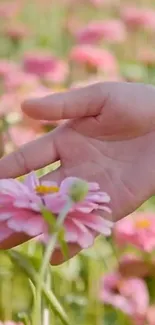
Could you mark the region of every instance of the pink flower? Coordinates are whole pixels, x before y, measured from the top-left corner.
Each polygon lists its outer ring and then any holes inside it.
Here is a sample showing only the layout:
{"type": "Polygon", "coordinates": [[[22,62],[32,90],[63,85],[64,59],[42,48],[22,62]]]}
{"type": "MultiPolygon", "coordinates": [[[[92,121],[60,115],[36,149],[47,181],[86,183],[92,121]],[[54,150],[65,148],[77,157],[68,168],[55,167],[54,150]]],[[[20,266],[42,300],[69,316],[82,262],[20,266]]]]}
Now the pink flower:
{"type": "Polygon", "coordinates": [[[53,69],[48,73],[47,73],[45,77],[45,81],[50,84],[50,83],[59,84],[63,83],[67,78],[69,73],[68,67],[66,63],[65,62],[60,60],[56,60],[54,66],[53,64],[53,69]]]}
{"type": "Polygon", "coordinates": [[[36,132],[33,129],[24,127],[19,125],[14,125],[16,126],[9,127],[9,135],[14,145],[18,147],[31,141],[35,140],[37,136],[36,132]]]}
{"type": "Polygon", "coordinates": [[[138,317],[136,318],[141,318],[145,317],[149,303],[149,296],[147,287],[144,281],[138,278],[123,278],[119,273],[115,272],[116,273],[109,274],[103,277],[101,284],[100,298],[105,304],[110,305],[121,310],[125,314],[130,316],[133,318],[138,317]]]}
{"type": "Polygon", "coordinates": [[[29,34],[30,33],[27,27],[28,26],[26,26],[22,24],[16,24],[15,26],[15,24],[12,26],[7,26],[4,31],[5,36],[6,36],[12,40],[13,41],[19,41],[27,37],[29,34]]]}
{"type": "Polygon", "coordinates": [[[147,324],[150,325],[155,325],[155,305],[151,305],[148,309],[147,314],[147,324]]]}
{"type": "Polygon", "coordinates": [[[8,1],[2,1],[4,2],[0,2],[0,17],[5,19],[7,18],[11,18],[15,16],[19,11],[21,7],[21,2],[17,1],[14,1],[10,2],[12,1],[6,2],[8,1]]]}
{"type": "Polygon", "coordinates": [[[46,77],[51,80],[53,81],[60,82],[64,81],[68,72],[68,70],[66,64],[62,61],[52,56],[51,54],[47,53],[39,52],[35,52],[37,53],[29,53],[25,55],[24,62],[23,61],[24,70],[29,73],[35,74],[41,77],[46,77]]]}
{"type": "Polygon", "coordinates": [[[93,22],[82,28],[76,33],[76,37],[79,42],[82,43],[92,44],[101,40],[104,40],[110,42],[121,42],[125,40],[126,36],[126,32],[124,24],[121,21],[112,19],[114,20],[110,20],[93,22]]]}
{"type": "Polygon", "coordinates": [[[142,250],[146,252],[151,252],[155,247],[155,214],[153,213],[144,213],[140,212],[142,213],[136,213],[125,218],[117,222],[115,226],[114,232],[114,236],[117,243],[122,246],[129,245],[133,245],[142,250]]]}
{"type": "Polygon", "coordinates": [[[13,112],[13,110],[17,105],[17,100],[15,95],[13,94],[5,94],[0,97],[0,116],[1,118],[12,112],[13,112]]]}
{"type": "MultiPolygon", "coordinates": [[[[66,204],[69,198],[69,194],[71,187],[78,179],[73,177],[66,178],[61,184],[59,188],[55,182],[41,182],[36,177],[34,173],[30,173],[25,180],[23,184],[14,179],[0,180],[0,221],[0,242],[8,238],[13,232],[22,232],[31,237],[37,236],[43,234],[48,235],[48,226],[41,213],[42,209],[44,206],[56,216],[59,214],[66,204]]],[[[66,242],[78,243],[83,249],[93,244],[94,236],[101,233],[107,236],[111,233],[112,222],[104,219],[99,214],[99,210],[111,212],[108,206],[110,198],[106,193],[101,192],[98,183],[88,183],[89,187],[89,190],[84,200],[78,203],[74,203],[67,216],[64,223],[65,235],[66,242]]]]}
{"type": "Polygon", "coordinates": [[[82,45],[80,46],[75,46],[72,50],[70,54],[70,57],[72,61],[79,64],[88,65],[93,68],[96,68],[97,70],[115,74],[118,68],[116,60],[112,53],[107,50],[103,49],[99,49],[98,47],[95,47],[87,45],[82,45]]]}
{"type": "Polygon", "coordinates": [[[38,88],[39,84],[40,86],[37,76],[34,76],[28,73],[24,72],[20,70],[16,70],[18,71],[13,71],[8,74],[5,78],[4,82],[4,86],[7,92],[12,92],[24,90],[31,90],[38,88]]]}
{"type": "Polygon", "coordinates": [[[145,65],[148,66],[152,67],[151,66],[155,65],[155,53],[153,49],[152,48],[148,49],[150,48],[145,49],[147,48],[143,49],[142,49],[138,55],[138,61],[139,61],[145,65]]]}
{"type": "Polygon", "coordinates": [[[12,61],[4,60],[1,59],[0,62],[0,80],[2,77],[2,79],[6,77],[9,73],[13,71],[14,72],[17,68],[17,66],[12,61]]]}
{"type": "Polygon", "coordinates": [[[123,20],[129,28],[133,28],[133,29],[142,27],[148,30],[155,30],[155,11],[148,9],[133,7],[127,7],[122,10],[122,14],[121,15],[123,20]]]}

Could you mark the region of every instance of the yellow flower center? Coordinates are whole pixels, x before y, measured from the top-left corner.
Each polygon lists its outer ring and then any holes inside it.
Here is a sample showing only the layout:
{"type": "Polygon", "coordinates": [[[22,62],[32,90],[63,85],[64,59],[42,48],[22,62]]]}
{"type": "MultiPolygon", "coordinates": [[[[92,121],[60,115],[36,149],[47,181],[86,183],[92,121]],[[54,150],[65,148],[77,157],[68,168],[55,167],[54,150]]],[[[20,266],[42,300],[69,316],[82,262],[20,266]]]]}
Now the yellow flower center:
{"type": "Polygon", "coordinates": [[[148,229],[150,226],[150,220],[146,219],[140,219],[142,220],[137,220],[136,223],[136,227],[139,229],[148,229]]]}
{"type": "Polygon", "coordinates": [[[35,188],[35,189],[38,194],[46,194],[55,193],[59,191],[59,187],[52,185],[54,186],[39,185],[35,188]]]}

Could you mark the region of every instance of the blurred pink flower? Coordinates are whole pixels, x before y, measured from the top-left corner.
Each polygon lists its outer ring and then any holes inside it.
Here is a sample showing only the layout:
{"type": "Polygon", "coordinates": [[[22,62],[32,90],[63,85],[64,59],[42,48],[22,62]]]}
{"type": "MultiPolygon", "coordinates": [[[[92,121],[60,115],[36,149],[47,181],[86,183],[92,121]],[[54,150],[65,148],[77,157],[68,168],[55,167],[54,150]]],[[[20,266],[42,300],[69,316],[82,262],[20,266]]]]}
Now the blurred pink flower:
{"type": "Polygon", "coordinates": [[[150,305],[152,306],[149,306],[147,313],[147,318],[146,316],[147,320],[147,324],[150,325],[155,325],[155,305],[150,305]]]}
{"type": "Polygon", "coordinates": [[[105,304],[113,306],[115,308],[120,309],[124,313],[134,319],[137,318],[141,319],[145,318],[146,313],[149,305],[149,295],[147,287],[143,280],[135,277],[131,278],[123,278],[119,273],[115,272],[115,273],[108,274],[104,276],[101,282],[100,298],[105,304]]]}
{"type": "Polygon", "coordinates": [[[155,65],[155,53],[154,49],[151,48],[151,49],[148,48],[146,49],[147,48],[143,49],[140,52],[139,50],[138,59],[137,57],[138,61],[139,61],[143,64],[147,66],[150,66],[155,65]]]}
{"type": "Polygon", "coordinates": [[[37,136],[37,133],[31,128],[27,128],[23,126],[17,125],[13,126],[10,126],[9,129],[9,135],[14,145],[17,146],[17,147],[29,142],[35,140],[37,136]]]}
{"type": "Polygon", "coordinates": [[[0,80],[2,77],[2,79],[6,77],[10,72],[13,72],[17,69],[17,65],[13,62],[8,60],[4,60],[0,59],[0,80]]]}
{"type": "Polygon", "coordinates": [[[114,237],[118,245],[124,246],[127,245],[133,245],[142,250],[146,252],[151,252],[155,247],[155,214],[153,213],[148,213],[140,212],[132,215],[130,215],[123,219],[117,222],[114,229],[114,237]]]}
{"type": "Polygon", "coordinates": [[[82,28],[76,33],[76,37],[78,42],[83,43],[92,44],[98,42],[96,41],[104,40],[110,42],[121,42],[125,40],[126,38],[126,30],[124,24],[120,20],[116,20],[112,20],[98,21],[92,22],[82,28]]]}
{"type": "Polygon", "coordinates": [[[50,81],[61,82],[65,80],[66,76],[68,73],[68,69],[66,63],[61,60],[52,56],[51,54],[37,51],[39,52],[33,53],[29,53],[25,55],[23,64],[24,68],[25,71],[29,73],[35,74],[41,77],[47,77],[50,81]]]}
{"type": "MultiPolygon", "coordinates": [[[[31,237],[43,234],[48,234],[48,226],[41,213],[43,206],[53,213],[57,216],[66,204],[69,198],[69,192],[72,185],[79,179],[72,177],[66,178],[61,184],[59,188],[56,183],[47,181],[41,182],[32,171],[27,177],[23,183],[12,179],[0,180],[0,221],[0,241],[7,239],[13,232],[21,232],[25,233],[31,237]]],[[[110,199],[107,194],[99,191],[99,185],[96,183],[88,183],[89,188],[88,193],[83,201],[76,203],[74,203],[64,222],[65,236],[66,241],[69,242],[77,243],[84,248],[92,244],[93,244],[94,236],[101,233],[107,236],[111,233],[112,222],[104,219],[98,214],[98,210],[104,210],[110,213],[110,210],[108,206],[110,199]]]]}
{"type": "Polygon", "coordinates": [[[15,95],[13,94],[5,94],[0,97],[0,116],[1,118],[5,116],[13,111],[17,105],[17,99],[15,95]]]}
{"type": "Polygon", "coordinates": [[[40,84],[38,77],[22,71],[20,70],[16,70],[18,71],[13,71],[6,75],[6,77],[4,81],[4,87],[7,92],[11,92],[23,90],[27,90],[31,91],[37,88],[40,84]]]}
{"type": "Polygon", "coordinates": [[[50,84],[50,83],[59,84],[63,83],[67,78],[69,73],[69,69],[68,68],[67,63],[64,63],[66,62],[60,60],[56,60],[54,66],[53,64],[53,69],[48,73],[45,76],[45,81],[50,84]]]}
{"type": "Polygon", "coordinates": [[[78,45],[80,46],[75,46],[71,51],[70,55],[70,59],[76,63],[81,64],[95,68],[100,71],[103,71],[109,73],[116,74],[118,69],[118,67],[116,59],[111,52],[105,49],[101,49],[97,47],[88,45],[78,45]]]}
{"type": "Polygon", "coordinates": [[[21,7],[21,5],[22,1],[21,1],[15,0],[17,1],[4,1],[0,2],[0,18],[5,18],[3,19],[10,18],[11,18],[15,16],[20,11],[21,7]]]}
{"type": "Polygon", "coordinates": [[[145,28],[149,30],[155,30],[155,11],[150,9],[145,8],[131,7],[126,7],[122,10],[121,15],[121,16],[123,20],[129,28],[133,29],[141,27],[145,28]]]}
{"type": "Polygon", "coordinates": [[[28,27],[22,24],[18,24],[20,23],[16,24],[15,24],[11,26],[6,26],[4,30],[3,31],[5,36],[6,36],[11,39],[11,40],[17,42],[15,41],[19,41],[27,37],[28,35],[29,37],[30,31],[29,32],[28,27]]]}
{"type": "Polygon", "coordinates": [[[96,7],[101,6],[110,2],[112,2],[112,0],[89,0],[89,2],[95,6],[98,6],[96,7]]]}

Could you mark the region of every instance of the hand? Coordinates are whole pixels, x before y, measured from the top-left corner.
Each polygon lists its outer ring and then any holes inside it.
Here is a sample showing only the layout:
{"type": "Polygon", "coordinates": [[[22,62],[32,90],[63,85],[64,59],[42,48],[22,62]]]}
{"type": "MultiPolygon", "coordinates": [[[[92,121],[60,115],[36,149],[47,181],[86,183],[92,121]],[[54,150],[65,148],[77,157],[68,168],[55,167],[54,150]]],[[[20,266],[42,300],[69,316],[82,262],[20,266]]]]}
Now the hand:
{"type": "MultiPolygon", "coordinates": [[[[44,98],[25,101],[22,106],[23,111],[32,118],[37,119],[52,120],[69,119],[64,124],[39,139],[25,145],[18,150],[0,160],[0,178],[15,177],[36,170],[58,160],[61,160],[61,166],[55,171],[43,177],[60,182],[66,176],[77,176],[92,181],[98,181],[102,190],[107,192],[111,197],[111,206],[113,213],[113,220],[115,221],[127,215],[132,212],[146,200],[154,194],[155,186],[155,92],[155,88],[141,84],[119,83],[98,83],[84,88],[71,90],[65,93],[51,95],[44,98]]],[[[4,244],[4,248],[12,246],[19,241],[11,239],[4,244]]],[[[79,248],[72,247],[71,255],[75,254],[79,248]]]]}

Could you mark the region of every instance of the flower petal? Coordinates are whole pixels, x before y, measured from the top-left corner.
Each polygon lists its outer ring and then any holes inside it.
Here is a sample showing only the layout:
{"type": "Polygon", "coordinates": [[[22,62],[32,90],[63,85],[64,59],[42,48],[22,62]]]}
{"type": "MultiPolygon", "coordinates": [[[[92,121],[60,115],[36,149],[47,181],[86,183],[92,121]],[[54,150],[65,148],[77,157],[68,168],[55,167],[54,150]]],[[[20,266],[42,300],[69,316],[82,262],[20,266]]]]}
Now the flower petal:
{"type": "MultiPolygon", "coordinates": [[[[67,218],[64,225],[67,231],[67,233],[74,233],[77,235],[77,243],[83,248],[87,248],[92,245],[94,241],[94,237],[88,229],[81,223],[78,220],[67,218]]],[[[68,235],[67,234],[69,240],[69,234],[68,235]]]]}
{"type": "Polygon", "coordinates": [[[35,172],[33,170],[32,172],[28,174],[25,178],[24,183],[24,185],[28,187],[30,191],[34,191],[37,185],[38,187],[40,184],[39,180],[36,176],[35,172]]]}
{"type": "Polygon", "coordinates": [[[0,222],[0,242],[1,242],[10,237],[11,235],[12,233],[13,235],[13,231],[7,227],[6,223],[4,223],[0,222]]]}

